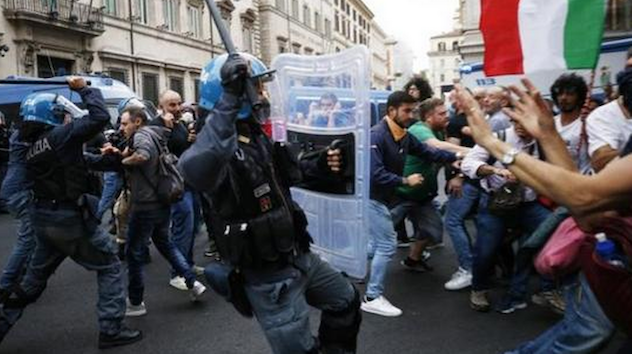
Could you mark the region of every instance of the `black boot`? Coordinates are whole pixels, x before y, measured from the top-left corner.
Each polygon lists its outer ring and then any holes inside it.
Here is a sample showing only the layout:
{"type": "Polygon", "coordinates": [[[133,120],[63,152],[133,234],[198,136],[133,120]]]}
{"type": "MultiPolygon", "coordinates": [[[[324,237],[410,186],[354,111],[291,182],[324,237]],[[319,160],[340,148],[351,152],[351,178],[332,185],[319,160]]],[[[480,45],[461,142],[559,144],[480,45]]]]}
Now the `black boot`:
{"type": "Polygon", "coordinates": [[[100,333],[99,338],[99,349],[104,349],[131,344],[138,341],[142,340],[142,332],[138,330],[131,329],[123,325],[120,330],[117,334],[109,335],[104,333],[100,333]]]}

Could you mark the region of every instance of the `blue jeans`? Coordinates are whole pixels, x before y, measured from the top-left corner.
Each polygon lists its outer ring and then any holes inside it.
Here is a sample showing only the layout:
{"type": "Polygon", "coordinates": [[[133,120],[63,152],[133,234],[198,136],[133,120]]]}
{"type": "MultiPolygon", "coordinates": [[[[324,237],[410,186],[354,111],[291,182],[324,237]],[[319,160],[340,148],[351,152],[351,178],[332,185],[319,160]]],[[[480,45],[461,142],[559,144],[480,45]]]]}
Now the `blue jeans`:
{"type": "Polygon", "coordinates": [[[276,271],[256,270],[245,270],[245,290],[256,317],[272,349],[274,354],[300,354],[313,353],[317,343],[310,329],[309,313],[312,306],[322,311],[319,337],[321,348],[345,349],[334,353],[353,353],[361,319],[359,308],[359,298],[353,286],[337,271],[313,253],[306,253],[296,258],[293,265],[276,271]]]}
{"type": "Polygon", "coordinates": [[[150,236],[159,253],[170,263],[176,274],[185,277],[187,286],[191,288],[195,280],[195,276],[185,258],[175,245],[169,238],[169,217],[170,211],[168,206],[163,208],[152,210],[132,211],[130,216],[128,230],[128,239],[126,253],[128,264],[128,294],[130,301],[133,305],[138,305],[143,301],[144,293],[144,273],[143,268],[146,257],[146,246],[150,236]]]}
{"type": "Polygon", "coordinates": [[[562,320],[535,339],[522,345],[517,349],[505,354],[568,354],[593,353],[609,339],[614,331],[614,326],[602,311],[584,276],[580,275],[578,280],[564,289],[566,301],[566,310],[562,320]]]}
{"type": "Polygon", "coordinates": [[[104,213],[109,209],[111,209],[115,202],[118,194],[123,186],[123,181],[120,175],[116,172],[105,172],[103,176],[103,188],[101,198],[98,205],[97,213],[97,217],[100,221],[102,218],[104,213]]]}
{"type": "MultiPolygon", "coordinates": [[[[490,195],[484,192],[480,197],[477,223],[478,235],[474,247],[472,289],[480,291],[491,287],[489,282],[490,276],[493,270],[497,253],[506,233],[508,222],[512,222],[521,228],[523,234],[530,235],[550,215],[550,211],[537,202],[530,202],[524,203],[516,210],[502,217],[490,213],[487,206],[490,195]]],[[[532,262],[522,262],[516,265],[509,292],[516,297],[525,297],[529,275],[531,274],[532,262]]]]}
{"type": "Polygon", "coordinates": [[[460,267],[468,271],[472,271],[472,249],[471,242],[472,238],[469,234],[465,225],[465,219],[472,211],[476,206],[479,200],[480,194],[480,189],[468,182],[464,182],[462,189],[462,196],[459,198],[450,195],[447,204],[445,219],[445,227],[447,232],[451,239],[458,261],[460,267]]]}
{"type": "Polygon", "coordinates": [[[7,262],[0,278],[0,288],[7,289],[19,282],[24,273],[35,248],[36,243],[35,236],[28,210],[33,198],[31,190],[26,190],[15,193],[11,196],[7,203],[9,209],[18,222],[17,237],[16,243],[12,252],[7,262]]]}
{"type": "MultiPolygon", "coordinates": [[[[193,266],[194,223],[194,205],[193,194],[190,190],[186,190],[181,200],[171,205],[171,240],[184,257],[189,266],[193,266]]],[[[178,272],[173,268],[170,275],[174,277],[178,272]]]]}
{"type": "MultiPolygon", "coordinates": [[[[54,209],[37,206],[30,207],[30,214],[37,241],[36,247],[26,273],[20,285],[26,299],[31,302],[37,300],[44,290],[48,279],[68,256],[86,269],[97,272],[98,292],[97,312],[99,321],[99,326],[102,333],[114,335],[119,332],[125,312],[125,293],[123,285],[123,276],[120,262],[116,254],[114,240],[99,229],[96,220],[85,221],[78,208],[65,208],[61,207],[54,209]]],[[[4,305],[0,319],[0,340],[6,335],[11,327],[21,316],[26,304],[11,306],[4,305]]]]}
{"type": "Polygon", "coordinates": [[[371,263],[370,278],[367,287],[366,296],[372,298],[377,298],[383,294],[385,277],[388,265],[397,248],[397,235],[394,229],[394,224],[388,208],[379,202],[372,200],[369,203],[369,233],[368,252],[369,258],[372,258],[371,263]]]}

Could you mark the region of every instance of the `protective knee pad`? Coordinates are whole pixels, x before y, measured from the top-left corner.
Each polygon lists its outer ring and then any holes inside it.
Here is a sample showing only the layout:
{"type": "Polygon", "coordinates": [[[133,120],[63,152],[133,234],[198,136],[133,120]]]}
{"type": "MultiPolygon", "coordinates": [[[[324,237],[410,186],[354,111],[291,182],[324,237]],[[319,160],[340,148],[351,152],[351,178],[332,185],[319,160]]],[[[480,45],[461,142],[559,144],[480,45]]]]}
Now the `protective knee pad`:
{"type": "Polygon", "coordinates": [[[360,294],[357,289],[353,286],[354,292],[353,299],[344,310],[336,311],[323,311],[319,331],[319,339],[321,346],[321,350],[323,354],[333,353],[350,354],[356,352],[357,344],[357,338],[362,318],[360,307],[361,301],[360,294]]]}

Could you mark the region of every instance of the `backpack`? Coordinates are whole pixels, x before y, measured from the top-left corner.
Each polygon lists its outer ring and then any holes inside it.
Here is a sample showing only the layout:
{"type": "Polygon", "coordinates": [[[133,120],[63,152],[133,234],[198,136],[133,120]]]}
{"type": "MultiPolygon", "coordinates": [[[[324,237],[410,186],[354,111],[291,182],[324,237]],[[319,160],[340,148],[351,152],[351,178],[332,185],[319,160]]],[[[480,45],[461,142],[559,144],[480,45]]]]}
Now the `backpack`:
{"type": "Polygon", "coordinates": [[[141,174],[157,195],[159,201],[163,204],[170,205],[181,200],[184,194],[184,180],[176,166],[178,159],[175,155],[169,152],[166,146],[162,146],[154,136],[150,135],[159,153],[158,160],[158,165],[157,172],[158,180],[157,184],[152,183],[150,180],[141,169],[141,174]]]}

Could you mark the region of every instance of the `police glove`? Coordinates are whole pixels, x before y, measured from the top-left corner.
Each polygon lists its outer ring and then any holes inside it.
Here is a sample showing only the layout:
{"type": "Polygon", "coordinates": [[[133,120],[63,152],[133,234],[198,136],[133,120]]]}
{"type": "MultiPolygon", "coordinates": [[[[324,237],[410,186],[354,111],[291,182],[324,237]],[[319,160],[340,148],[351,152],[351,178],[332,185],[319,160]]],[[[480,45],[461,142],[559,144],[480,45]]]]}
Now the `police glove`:
{"type": "Polygon", "coordinates": [[[244,93],[246,82],[249,78],[248,71],[248,62],[244,57],[238,54],[231,54],[222,67],[220,73],[222,81],[222,85],[227,93],[230,93],[237,96],[242,96],[244,93]]]}

